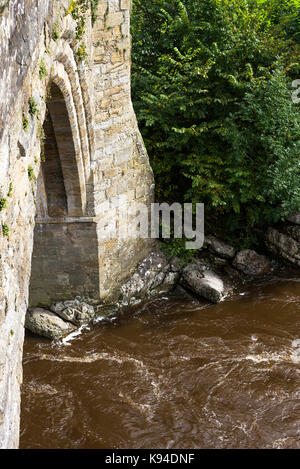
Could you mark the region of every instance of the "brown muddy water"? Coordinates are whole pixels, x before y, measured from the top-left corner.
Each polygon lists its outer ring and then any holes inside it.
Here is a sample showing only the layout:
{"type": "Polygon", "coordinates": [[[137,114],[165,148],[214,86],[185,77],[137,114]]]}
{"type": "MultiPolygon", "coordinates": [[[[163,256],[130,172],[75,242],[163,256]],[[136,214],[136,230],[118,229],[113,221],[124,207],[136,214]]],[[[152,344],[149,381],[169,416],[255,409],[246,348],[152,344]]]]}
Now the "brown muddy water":
{"type": "Polygon", "coordinates": [[[283,272],[270,279],[258,282],[236,292],[234,296],[217,305],[213,305],[192,299],[165,297],[149,301],[119,317],[106,320],[59,344],[27,335],[24,350],[24,381],[22,397],[21,448],[282,448],[300,448],[300,279],[293,273],[283,272]]]}

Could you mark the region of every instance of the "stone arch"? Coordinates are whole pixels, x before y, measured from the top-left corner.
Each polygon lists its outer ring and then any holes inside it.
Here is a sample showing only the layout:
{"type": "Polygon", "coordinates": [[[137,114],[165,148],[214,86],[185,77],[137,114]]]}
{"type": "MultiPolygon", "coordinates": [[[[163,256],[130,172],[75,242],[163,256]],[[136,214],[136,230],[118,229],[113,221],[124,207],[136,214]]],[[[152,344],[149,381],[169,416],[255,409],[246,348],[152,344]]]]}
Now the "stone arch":
{"type": "Polygon", "coordinates": [[[50,96],[47,101],[47,113],[44,125],[45,134],[44,161],[42,168],[48,205],[48,216],[81,216],[84,214],[85,192],[85,186],[83,170],[76,156],[76,145],[73,139],[73,134],[66,103],[63,95],[58,85],[53,81],[50,86],[49,90],[50,96]]]}
{"type": "MultiPolygon", "coordinates": [[[[47,108],[47,110],[43,126],[45,138],[44,144],[41,170],[38,182],[37,192],[38,204],[38,215],[40,218],[53,217],[64,217],[68,215],[68,203],[64,178],[62,168],[62,164],[59,152],[53,122],[50,112],[47,108]]],[[[59,130],[55,129],[59,139],[59,130]]]]}
{"type": "Polygon", "coordinates": [[[68,75],[61,62],[54,61],[51,71],[46,102],[46,116],[44,122],[45,139],[44,144],[44,156],[37,184],[37,215],[34,233],[34,241],[29,301],[31,305],[49,306],[53,300],[73,298],[75,293],[95,297],[99,296],[99,273],[98,250],[96,223],[90,218],[86,216],[86,173],[83,159],[77,112],[74,103],[75,98],[68,75]]]}
{"type": "Polygon", "coordinates": [[[58,150],[61,146],[60,156],[62,160],[62,168],[64,175],[66,188],[66,192],[68,197],[68,216],[82,216],[85,212],[87,198],[86,189],[86,175],[80,135],[78,117],[74,101],[76,97],[72,88],[69,77],[62,63],[54,61],[52,71],[49,88],[50,92],[50,99],[48,99],[48,107],[54,127],[60,128],[57,133],[57,138],[58,150]],[[68,130],[68,134],[64,136],[64,122],[61,127],[59,112],[63,111],[63,107],[65,119],[69,121],[68,130]],[[66,151],[71,154],[73,163],[72,174],[69,174],[68,168],[70,169],[70,162],[65,161],[66,170],[64,172],[64,163],[63,159],[66,151]],[[61,108],[56,117],[55,108],[61,108]],[[54,91],[55,101],[52,95],[54,91]]]}
{"type": "Polygon", "coordinates": [[[75,104],[81,138],[82,152],[85,170],[85,174],[87,190],[87,196],[86,213],[90,216],[94,216],[96,211],[93,189],[94,183],[94,177],[92,169],[93,161],[95,157],[96,137],[94,128],[95,124],[94,116],[95,108],[94,91],[91,85],[91,70],[82,63],[77,63],[75,59],[75,53],[76,41],[68,43],[66,38],[72,36],[72,31],[65,30],[65,40],[63,37],[57,47],[55,59],[62,64],[69,78],[72,89],[73,96],[75,96],[74,103],[75,104]]]}
{"type": "Polygon", "coordinates": [[[81,149],[83,158],[86,182],[90,175],[91,154],[94,147],[94,138],[92,124],[92,108],[88,91],[88,85],[85,77],[81,70],[78,69],[74,56],[74,52],[71,46],[67,42],[66,40],[62,39],[56,52],[55,60],[62,64],[66,73],[67,73],[69,82],[71,86],[76,112],[81,143],[81,149]]]}

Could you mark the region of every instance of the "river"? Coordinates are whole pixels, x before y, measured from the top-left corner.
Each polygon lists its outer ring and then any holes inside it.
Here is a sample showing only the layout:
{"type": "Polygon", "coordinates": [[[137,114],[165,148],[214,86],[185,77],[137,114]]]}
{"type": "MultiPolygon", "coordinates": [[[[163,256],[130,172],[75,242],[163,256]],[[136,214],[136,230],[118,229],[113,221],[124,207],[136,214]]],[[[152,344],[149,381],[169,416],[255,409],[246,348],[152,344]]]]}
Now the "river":
{"type": "Polygon", "coordinates": [[[274,448],[300,448],[300,277],[295,273],[284,270],[267,279],[256,281],[249,286],[237,290],[233,296],[216,305],[190,298],[166,296],[148,301],[118,316],[103,321],[60,343],[55,343],[27,334],[24,347],[24,382],[22,390],[21,448],[274,448]]]}

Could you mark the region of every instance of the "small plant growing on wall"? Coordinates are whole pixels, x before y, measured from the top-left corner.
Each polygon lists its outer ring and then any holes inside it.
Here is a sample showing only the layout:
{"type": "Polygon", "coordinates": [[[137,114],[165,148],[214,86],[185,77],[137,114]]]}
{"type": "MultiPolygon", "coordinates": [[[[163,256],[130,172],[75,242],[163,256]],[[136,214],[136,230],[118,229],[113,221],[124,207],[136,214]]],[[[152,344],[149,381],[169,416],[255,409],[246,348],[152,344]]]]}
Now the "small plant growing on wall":
{"type": "Polygon", "coordinates": [[[53,27],[52,34],[51,36],[54,41],[57,41],[59,38],[60,37],[59,32],[59,28],[58,19],[57,19],[54,24],[53,27]]]}
{"type": "Polygon", "coordinates": [[[7,209],[8,205],[8,201],[7,198],[12,196],[12,191],[13,187],[12,183],[10,183],[8,192],[7,193],[7,197],[0,197],[0,213],[3,210],[7,209]]]}
{"type": "Polygon", "coordinates": [[[88,55],[86,51],[86,45],[83,43],[81,43],[78,48],[76,52],[76,56],[77,56],[79,62],[83,61],[87,56],[88,55]]]}
{"type": "Polygon", "coordinates": [[[7,197],[11,197],[12,196],[13,186],[12,182],[10,182],[9,187],[8,194],[7,192],[7,197]]]}
{"type": "Polygon", "coordinates": [[[40,63],[39,70],[39,76],[42,81],[47,75],[48,74],[46,66],[44,60],[44,58],[42,58],[40,63]]]}
{"type": "Polygon", "coordinates": [[[8,237],[9,235],[10,230],[8,225],[7,223],[3,223],[2,226],[2,233],[4,237],[8,237]]]}
{"type": "Polygon", "coordinates": [[[29,127],[29,121],[28,117],[23,114],[23,119],[22,124],[23,130],[27,131],[29,127]]]}
{"type": "Polygon", "coordinates": [[[86,20],[86,13],[89,8],[89,2],[86,0],[72,0],[70,5],[69,7],[68,14],[71,14],[72,18],[76,21],[76,39],[80,42],[85,32],[86,20]]]}
{"type": "Polygon", "coordinates": [[[34,182],[36,179],[34,172],[34,170],[32,166],[30,164],[28,167],[28,177],[30,181],[34,182]]]}
{"type": "Polygon", "coordinates": [[[38,116],[39,112],[38,104],[37,103],[33,97],[30,97],[28,101],[29,107],[29,113],[31,117],[33,117],[38,116]]]}
{"type": "Polygon", "coordinates": [[[5,209],[7,208],[7,199],[5,198],[0,198],[0,212],[5,209]]]}
{"type": "Polygon", "coordinates": [[[91,0],[91,17],[92,25],[94,25],[97,19],[97,9],[99,2],[99,0],[91,0]]]}

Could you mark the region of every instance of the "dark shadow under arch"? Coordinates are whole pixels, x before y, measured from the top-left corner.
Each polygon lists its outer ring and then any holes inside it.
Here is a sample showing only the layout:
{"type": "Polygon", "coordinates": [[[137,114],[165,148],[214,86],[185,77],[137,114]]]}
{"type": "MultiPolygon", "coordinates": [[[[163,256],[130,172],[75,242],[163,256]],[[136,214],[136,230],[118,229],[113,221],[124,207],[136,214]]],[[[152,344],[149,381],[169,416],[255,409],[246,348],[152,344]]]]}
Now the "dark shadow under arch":
{"type": "Polygon", "coordinates": [[[77,162],[72,130],[69,119],[66,104],[62,93],[56,84],[52,83],[49,90],[49,97],[47,101],[47,113],[44,125],[45,140],[44,145],[44,160],[42,164],[42,171],[47,199],[48,213],[49,217],[62,216],[76,217],[83,215],[82,198],[82,188],[80,184],[80,177],[77,162]]]}

